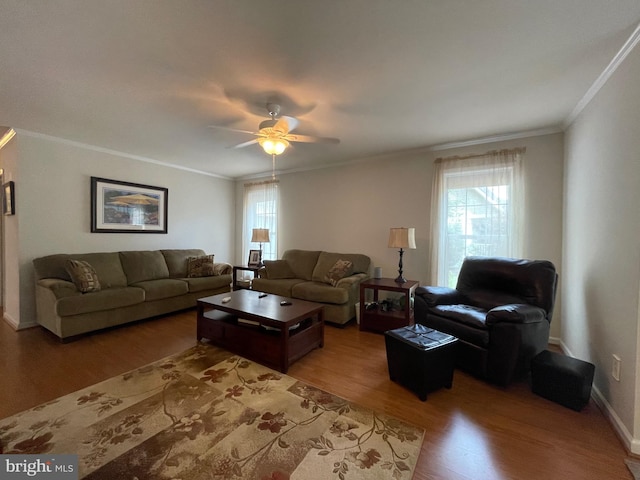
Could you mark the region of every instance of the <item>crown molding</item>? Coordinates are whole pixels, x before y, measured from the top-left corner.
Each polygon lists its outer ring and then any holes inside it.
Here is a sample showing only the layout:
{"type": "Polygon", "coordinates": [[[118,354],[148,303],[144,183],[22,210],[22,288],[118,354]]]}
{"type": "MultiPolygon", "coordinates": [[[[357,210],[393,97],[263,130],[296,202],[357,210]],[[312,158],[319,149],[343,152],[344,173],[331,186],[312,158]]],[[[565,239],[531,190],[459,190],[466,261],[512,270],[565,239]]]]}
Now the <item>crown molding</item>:
{"type": "Polygon", "coordinates": [[[1,149],[16,135],[16,131],[14,129],[10,128],[9,130],[5,132],[3,136],[0,139],[0,149],[1,149]]]}
{"type": "Polygon", "coordinates": [[[167,167],[218,178],[228,180],[232,180],[231,178],[213,173],[190,168],[179,165],[161,161],[150,158],[92,145],[70,140],[45,134],[15,128],[15,132],[26,137],[41,139],[88,150],[126,158],[133,160],[159,165],[167,167]]]}
{"type": "MultiPolygon", "coordinates": [[[[515,132],[468,140],[415,148],[383,153],[329,164],[295,168],[275,171],[276,176],[346,166],[378,160],[391,159],[400,155],[419,154],[483,144],[539,136],[561,133],[564,131],[561,127],[549,127],[534,130],[515,132]]],[[[234,178],[237,182],[260,179],[272,175],[271,171],[265,172],[234,178]]]]}
{"type": "Polygon", "coordinates": [[[575,107],[569,116],[565,120],[563,126],[565,129],[573,123],[580,114],[593,99],[598,92],[622,63],[627,56],[640,41],[640,22],[635,30],[604,70],[587,91],[575,107]]]}
{"type": "Polygon", "coordinates": [[[490,143],[506,141],[516,139],[547,135],[563,132],[563,128],[559,127],[550,127],[527,131],[513,132],[502,134],[463,141],[453,142],[435,145],[428,147],[428,151],[439,151],[490,143]]]}

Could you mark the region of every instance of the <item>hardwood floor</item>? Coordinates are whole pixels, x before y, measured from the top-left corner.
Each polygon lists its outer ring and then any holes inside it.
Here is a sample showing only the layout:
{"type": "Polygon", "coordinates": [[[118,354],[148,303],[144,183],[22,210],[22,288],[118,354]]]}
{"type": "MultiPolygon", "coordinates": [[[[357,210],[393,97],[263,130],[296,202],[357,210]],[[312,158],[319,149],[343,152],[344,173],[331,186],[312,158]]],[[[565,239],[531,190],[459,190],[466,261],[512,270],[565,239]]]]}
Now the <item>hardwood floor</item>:
{"type": "MultiPolygon", "coordinates": [[[[453,388],[440,390],[429,395],[427,402],[422,402],[411,392],[389,380],[383,335],[358,331],[356,324],[343,328],[325,327],[325,348],[312,352],[291,366],[288,375],[370,408],[382,411],[425,428],[426,434],[414,479],[480,479],[484,480],[541,479],[633,479],[624,462],[627,453],[610,425],[592,400],[580,414],[532,394],[527,383],[522,382],[505,389],[490,385],[459,371],[455,371],[453,388]]],[[[193,310],[91,335],[63,345],[53,336],[39,327],[15,333],[5,322],[0,322],[0,365],[3,387],[0,391],[0,419],[183,350],[195,344],[196,314],[193,310]]]]}

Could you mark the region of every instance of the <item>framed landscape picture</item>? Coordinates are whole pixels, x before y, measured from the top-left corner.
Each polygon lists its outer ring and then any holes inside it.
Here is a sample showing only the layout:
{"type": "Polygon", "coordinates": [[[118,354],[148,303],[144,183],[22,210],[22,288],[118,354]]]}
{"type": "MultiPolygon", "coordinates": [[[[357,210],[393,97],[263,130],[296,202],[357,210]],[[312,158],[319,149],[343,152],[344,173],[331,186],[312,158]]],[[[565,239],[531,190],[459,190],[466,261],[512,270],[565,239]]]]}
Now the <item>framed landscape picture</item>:
{"type": "Polygon", "coordinates": [[[96,177],[91,177],[91,232],[96,233],[167,233],[168,229],[167,217],[168,209],[168,188],[157,187],[96,177]]]}

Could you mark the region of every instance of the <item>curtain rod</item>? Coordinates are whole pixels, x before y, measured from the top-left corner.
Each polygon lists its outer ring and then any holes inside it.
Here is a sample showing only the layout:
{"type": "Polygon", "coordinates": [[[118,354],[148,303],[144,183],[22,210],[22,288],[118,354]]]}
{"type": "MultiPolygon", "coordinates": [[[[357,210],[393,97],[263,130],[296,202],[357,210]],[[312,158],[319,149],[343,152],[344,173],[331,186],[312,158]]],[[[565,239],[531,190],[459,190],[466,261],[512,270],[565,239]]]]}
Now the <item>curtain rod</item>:
{"type": "Polygon", "coordinates": [[[470,154],[462,156],[458,156],[442,157],[437,158],[434,163],[440,163],[453,160],[460,160],[474,158],[489,156],[501,155],[516,154],[524,154],[526,151],[526,147],[521,147],[517,148],[511,149],[493,150],[482,154],[470,154]]]}
{"type": "Polygon", "coordinates": [[[245,187],[255,186],[262,185],[270,184],[279,183],[279,180],[277,179],[270,179],[268,180],[261,181],[259,182],[255,182],[245,183],[244,186],[245,187]]]}

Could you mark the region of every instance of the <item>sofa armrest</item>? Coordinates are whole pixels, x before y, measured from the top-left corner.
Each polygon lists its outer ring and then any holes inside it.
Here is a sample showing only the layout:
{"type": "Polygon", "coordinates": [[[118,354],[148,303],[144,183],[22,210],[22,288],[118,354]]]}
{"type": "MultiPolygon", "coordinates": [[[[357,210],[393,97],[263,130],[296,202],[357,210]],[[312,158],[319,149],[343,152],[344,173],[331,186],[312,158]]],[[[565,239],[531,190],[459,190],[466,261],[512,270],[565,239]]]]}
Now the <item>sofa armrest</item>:
{"type": "Polygon", "coordinates": [[[359,273],[355,274],[343,278],[338,281],[335,286],[347,289],[351,288],[355,285],[359,285],[363,281],[370,277],[365,273],[359,273]]]}
{"type": "Polygon", "coordinates": [[[231,274],[233,270],[233,268],[231,264],[220,262],[222,263],[214,263],[214,269],[215,275],[220,275],[231,274]]]}
{"type": "Polygon", "coordinates": [[[55,278],[44,278],[46,279],[41,279],[36,282],[37,286],[43,287],[51,291],[55,295],[56,300],[65,297],[83,295],[76,287],[73,282],[55,278]]]}
{"type": "Polygon", "coordinates": [[[546,312],[542,308],[526,304],[510,304],[496,307],[487,312],[486,321],[486,326],[494,325],[498,323],[529,324],[534,323],[539,323],[546,320],[546,312]]]}
{"type": "Polygon", "coordinates": [[[428,307],[434,307],[440,305],[452,305],[465,303],[463,295],[456,290],[448,287],[430,286],[421,286],[416,289],[415,294],[424,300],[428,307]]]}

